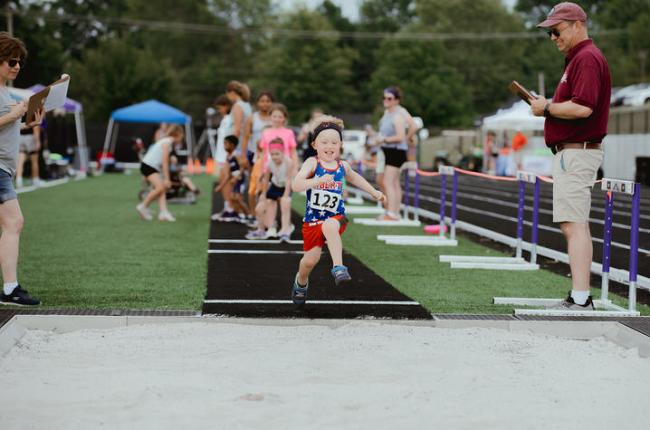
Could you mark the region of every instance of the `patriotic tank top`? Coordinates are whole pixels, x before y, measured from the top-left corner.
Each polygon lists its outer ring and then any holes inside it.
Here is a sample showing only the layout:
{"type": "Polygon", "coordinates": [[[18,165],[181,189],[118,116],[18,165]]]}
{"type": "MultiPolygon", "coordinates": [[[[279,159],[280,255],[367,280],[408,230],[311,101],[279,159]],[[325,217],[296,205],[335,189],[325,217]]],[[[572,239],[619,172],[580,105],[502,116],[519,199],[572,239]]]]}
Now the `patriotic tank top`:
{"type": "Polygon", "coordinates": [[[307,190],[306,193],[307,199],[306,204],[305,215],[302,221],[307,223],[324,221],[336,215],[345,215],[345,211],[343,199],[343,187],[345,176],[345,168],[339,160],[337,168],[332,170],[325,168],[317,159],[317,165],[313,175],[314,178],[329,175],[333,175],[333,181],[307,190]]]}

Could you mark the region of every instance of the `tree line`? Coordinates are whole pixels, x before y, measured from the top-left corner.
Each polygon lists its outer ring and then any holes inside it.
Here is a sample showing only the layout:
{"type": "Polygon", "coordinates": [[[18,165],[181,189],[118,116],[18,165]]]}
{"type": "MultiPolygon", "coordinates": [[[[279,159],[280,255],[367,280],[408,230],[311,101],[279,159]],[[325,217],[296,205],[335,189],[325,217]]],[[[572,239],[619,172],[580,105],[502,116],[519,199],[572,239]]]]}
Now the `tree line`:
{"type": "MultiPolygon", "coordinates": [[[[389,85],[399,85],[405,92],[403,103],[413,114],[421,116],[429,127],[469,127],[482,115],[492,112],[511,98],[505,87],[514,78],[530,88],[537,88],[539,72],[544,74],[548,96],[562,73],[564,58],[536,26],[557,1],[519,0],[514,10],[509,10],[498,0],[365,0],[360,7],[360,20],[352,22],[342,15],[340,8],[327,0],[315,10],[299,8],[283,12],[276,10],[270,0],[51,0],[13,3],[14,34],[26,42],[30,54],[16,87],[49,82],[65,71],[74,77],[69,94],[83,103],[87,118],[104,121],[115,108],[152,98],[172,104],[199,119],[232,78],[248,83],[254,92],[268,88],[289,107],[294,124],[303,121],[313,106],[332,112],[376,112],[380,105],[381,89],[389,85]]],[[[609,60],[615,87],[643,81],[649,68],[646,58],[650,45],[650,6],[647,0],[578,0],[589,15],[592,36],[609,60]]]]}

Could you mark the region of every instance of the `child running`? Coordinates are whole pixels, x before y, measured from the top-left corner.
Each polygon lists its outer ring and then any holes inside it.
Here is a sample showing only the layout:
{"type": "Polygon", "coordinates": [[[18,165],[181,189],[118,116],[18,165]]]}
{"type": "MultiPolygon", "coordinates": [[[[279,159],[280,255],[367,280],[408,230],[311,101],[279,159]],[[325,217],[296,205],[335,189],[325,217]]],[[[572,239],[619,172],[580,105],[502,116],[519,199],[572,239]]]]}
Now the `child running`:
{"type": "Polygon", "coordinates": [[[295,163],[284,154],[284,145],[282,139],[276,138],[269,143],[269,147],[271,160],[264,173],[262,180],[262,192],[259,202],[256,207],[257,230],[251,231],[246,235],[246,239],[265,239],[275,235],[273,224],[275,220],[279,200],[281,213],[281,229],[278,233],[280,241],[288,242],[293,231],[294,227],[290,220],[291,214],[291,180],[295,175],[295,163]]]}
{"type": "Polygon", "coordinates": [[[352,169],[346,161],[340,161],[343,121],[337,118],[323,115],[312,122],[312,140],[311,144],[316,151],[317,155],[306,160],[292,182],[293,191],[300,192],[306,190],[307,198],[303,227],[302,229],[305,253],[300,262],[299,269],[293,284],[292,297],[294,304],[301,305],[305,304],[309,283],[309,275],[320,259],[323,245],[327,242],[333,265],[331,272],[337,286],[352,279],[342,261],[342,245],[341,236],[347,225],[342,195],[344,179],[370,194],[378,201],[386,200],[384,194],[380,191],[375,189],[361,176],[352,169]]]}
{"type": "Polygon", "coordinates": [[[229,168],[223,169],[219,184],[215,187],[214,192],[221,192],[224,200],[224,207],[227,203],[235,212],[222,212],[221,217],[212,220],[225,221],[235,221],[239,222],[246,221],[246,216],[250,210],[244,201],[243,194],[245,182],[244,176],[239,164],[235,151],[238,145],[239,141],[237,137],[233,135],[225,136],[224,143],[224,147],[227,154],[227,161],[229,168]]]}

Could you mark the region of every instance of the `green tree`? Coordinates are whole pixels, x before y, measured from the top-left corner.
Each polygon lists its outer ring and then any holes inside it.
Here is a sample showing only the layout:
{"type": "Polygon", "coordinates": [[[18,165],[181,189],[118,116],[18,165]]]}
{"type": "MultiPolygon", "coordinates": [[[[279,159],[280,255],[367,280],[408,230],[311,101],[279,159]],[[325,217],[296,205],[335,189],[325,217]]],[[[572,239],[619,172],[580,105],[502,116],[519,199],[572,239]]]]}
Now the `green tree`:
{"type": "MultiPolygon", "coordinates": [[[[648,0],[579,0],[575,1],[586,11],[589,19],[588,24],[590,35],[606,57],[609,63],[614,86],[626,85],[646,80],[650,72],[650,62],[648,58],[650,54],[650,9],[648,0]]],[[[532,27],[543,20],[556,2],[547,0],[519,0],[515,9],[525,17],[528,25],[532,27]]]]}
{"type": "Polygon", "coordinates": [[[136,48],[125,39],[110,39],[100,43],[97,48],[86,50],[81,60],[73,60],[70,65],[71,76],[74,76],[74,84],[70,88],[71,96],[76,98],[84,104],[87,118],[97,120],[106,120],[114,109],[153,98],[166,102],[173,102],[175,93],[174,75],[168,61],[157,57],[148,50],[136,48]]]}
{"type": "Polygon", "coordinates": [[[404,92],[402,103],[414,116],[422,116],[426,126],[470,126],[473,115],[470,93],[462,81],[463,77],[453,68],[445,64],[442,44],[437,42],[417,43],[391,38],[382,43],[378,53],[379,65],[372,78],[373,99],[377,108],[381,109],[381,96],[383,88],[393,85],[399,86],[404,92]]]}
{"type": "Polygon", "coordinates": [[[367,0],[362,3],[360,11],[360,26],[365,31],[388,32],[396,32],[413,22],[416,18],[416,2],[412,0],[367,0]]]}
{"type": "Polygon", "coordinates": [[[420,0],[417,5],[417,11],[421,26],[421,31],[458,34],[458,38],[443,41],[443,63],[454,69],[463,76],[463,82],[472,95],[472,106],[475,112],[482,113],[493,111],[511,97],[507,90],[508,83],[514,79],[522,81],[524,71],[522,59],[525,55],[525,42],[517,39],[497,39],[488,34],[485,38],[465,39],[462,33],[508,33],[525,31],[523,21],[519,16],[511,14],[499,0],[458,0],[451,2],[444,0],[420,0]]]}
{"type": "MultiPolygon", "coordinates": [[[[358,25],[359,31],[374,33],[384,33],[388,34],[397,32],[406,27],[416,19],[415,6],[415,0],[365,0],[362,4],[360,10],[360,19],[358,25]]],[[[360,96],[360,102],[359,109],[363,111],[370,111],[376,107],[376,94],[373,94],[374,88],[370,85],[372,76],[379,64],[378,54],[382,39],[378,38],[356,39],[353,47],[359,52],[353,65],[353,83],[360,96]]]]}
{"type": "MultiPolygon", "coordinates": [[[[287,105],[294,123],[299,122],[306,118],[310,109],[317,106],[332,112],[348,112],[350,104],[357,96],[350,84],[351,74],[351,67],[354,51],[338,46],[339,38],[325,38],[281,37],[275,36],[270,39],[266,48],[262,50],[255,65],[258,76],[254,82],[256,88],[266,88],[274,91],[279,100],[287,105]]],[[[286,30],[315,31],[332,31],[331,24],[321,14],[300,9],[280,20],[279,27],[286,30]]]]}
{"type": "Polygon", "coordinates": [[[263,36],[244,35],[240,30],[250,28],[261,28],[270,20],[271,8],[269,0],[188,0],[181,2],[174,0],[128,0],[129,7],[126,16],[133,19],[148,21],[149,25],[129,30],[129,39],[138,47],[150,50],[156,57],[167,59],[173,68],[177,81],[178,92],[181,96],[175,104],[185,111],[200,118],[205,110],[219,94],[223,93],[227,82],[234,79],[246,82],[251,78],[256,52],[260,50],[263,36]],[[156,23],[165,23],[161,27],[156,23]]]}
{"type": "Polygon", "coordinates": [[[67,61],[72,58],[80,58],[84,49],[97,46],[99,39],[105,35],[111,33],[114,27],[107,19],[119,15],[124,9],[126,0],[119,0],[108,2],[104,0],[86,0],[82,2],[75,0],[52,0],[45,2],[13,2],[14,34],[25,42],[29,52],[27,67],[21,73],[16,83],[17,86],[28,86],[38,83],[46,84],[59,77],[67,61]]]}

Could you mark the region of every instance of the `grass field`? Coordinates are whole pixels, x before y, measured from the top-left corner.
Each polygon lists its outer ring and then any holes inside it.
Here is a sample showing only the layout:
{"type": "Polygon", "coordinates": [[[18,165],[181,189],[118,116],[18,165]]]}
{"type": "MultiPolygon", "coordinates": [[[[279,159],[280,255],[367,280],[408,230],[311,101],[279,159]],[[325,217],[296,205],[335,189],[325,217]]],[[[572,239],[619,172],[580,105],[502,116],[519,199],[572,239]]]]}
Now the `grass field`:
{"type": "MultiPolygon", "coordinates": [[[[172,205],[170,210],[177,215],[177,223],[142,222],[134,209],[140,184],[140,175],[111,174],[19,195],[26,222],[22,238],[19,278],[24,287],[41,299],[47,308],[130,309],[171,309],[200,310],[206,286],[207,256],[206,252],[209,225],[211,176],[199,176],[194,178],[204,193],[195,205],[172,205]]],[[[405,247],[382,245],[375,238],[377,234],[416,234],[422,230],[411,228],[375,228],[351,224],[344,235],[344,247],[396,287],[435,313],[511,313],[512,307],[491,305],[492,296],[563,297],[570,288],[570,279],[547,271],[528,272],[468,271],[450,270],[449,265],[437,262],[439,254],[499,255],[497,251],[483,247],[461,236],[458,248],[405,247]]],[[[304,207],[304,199],[297,195],[293,207],[300,212],[304,207]]],[[[650,315],[649,306],[639,306],[641,314],[650,315]]],[[[617,304],[625,304],[624,299],[616,299],[617,304]]]]}
{"type": "Polygon", "coordinates": [[[141,221],[135,210],[140,183],[140,175],[107,174],[103,176],[19,195],[19,199],[25,218],[19,265],[19,279],[22,284],[48,307],[69,308],[191,309],[200,309],[206,286],[207,247],[210,207],[209,185],[213,180],[206,176],[197,177],[196,181],[204,193],[195,205],[170,205],[170,209],[178,218],[177,223],[147,222],[141,221]]]}

